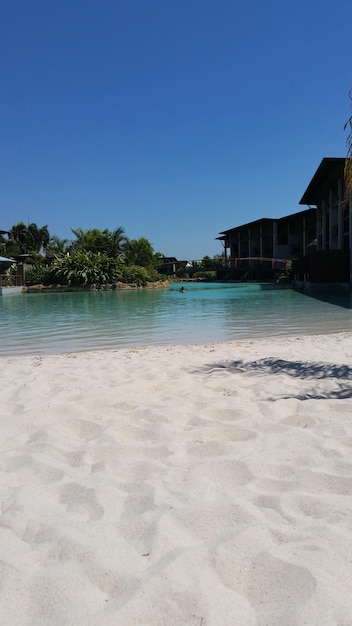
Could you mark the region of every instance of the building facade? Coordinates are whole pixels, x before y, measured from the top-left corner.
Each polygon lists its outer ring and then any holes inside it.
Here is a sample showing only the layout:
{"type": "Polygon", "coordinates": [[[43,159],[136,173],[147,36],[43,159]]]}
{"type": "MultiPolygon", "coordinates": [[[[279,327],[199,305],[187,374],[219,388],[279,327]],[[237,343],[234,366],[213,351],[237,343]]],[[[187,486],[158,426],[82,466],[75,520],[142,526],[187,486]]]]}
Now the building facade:
{"type": "Polygon", "coordinates": [[[352,233],[352,221],[351,217],[352,205],[351,193],[346,198],[344,180],[346,158],[323,158],[301,199],[299,204],[316,207],[317,222],[316,227],[316,250],[302,261],[303,265],[299,272],[301,281],[303,272],[304,279],[310,282],[331,282],[352,283],[351,253],[352,233]]]}
{"type": "Polygon", "coordinates": [[[348,283],[352,286],[352,190],[347,197],[344,185],[346,158],[323,158],[300,201],[300,205],[306,205],[308,209],[277,219],[263,218],[238,227],[223,231],[218,238],[223,243],[227,266],[232,272],[232,278],[239,278],[245,267],[249,272],[249,277],[258,278],[258,270],[266,268],[266,274],[270,274],[269,270],[270,262],[272,270],[277,269],[286,261],[292,261],[293,274],[296,280],[314,283],[348,283]]]}
{"type": "Polygon", "coordinates": [[[345,201],[344,174],[345,158],[324,158],[321,162],[300,201],[301,205],[315,206],[317,209],[317,250],[336,250],[349,249],[351,239],[350,232],[349,203],[345,201]]]}
{"type": "Polygon", "coordinates": [[[287,262],[306,254],[307,246],[316,239],[316,208],[309,208],[305,210],[278,219],[264,218],[222,232],[218,238],[223,243],[227,268],[231,270],[234,278],[239,278],[241,273],[247,271],[249,278],[271,277],[273,273],[283,270],[287,262]]]}

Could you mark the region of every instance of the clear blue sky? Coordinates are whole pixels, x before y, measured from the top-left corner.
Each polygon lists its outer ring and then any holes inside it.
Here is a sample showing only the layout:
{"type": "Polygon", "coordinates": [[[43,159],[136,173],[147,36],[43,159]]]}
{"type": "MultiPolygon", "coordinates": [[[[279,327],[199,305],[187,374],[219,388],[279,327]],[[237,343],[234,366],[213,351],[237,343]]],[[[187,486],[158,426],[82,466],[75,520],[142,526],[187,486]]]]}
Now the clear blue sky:
{"type": "Polygon", "coordinates": [[[7,229],[19,221],[47,224],[51,234],[72,239],[71,227],[111,229],[122,226],[130,238],[148,237],[156,250],[185,260],[221,253],[221,244],[215,240],[219,232],[262,217],[279,217],[302,209],[298,203],[322,158],[346,155],[346,138],[342,127],[350,113],[348,93],[352,85],[351,57],[352,0],[143,0],[0,0],[0,125],[0,229],[7,229]]]}

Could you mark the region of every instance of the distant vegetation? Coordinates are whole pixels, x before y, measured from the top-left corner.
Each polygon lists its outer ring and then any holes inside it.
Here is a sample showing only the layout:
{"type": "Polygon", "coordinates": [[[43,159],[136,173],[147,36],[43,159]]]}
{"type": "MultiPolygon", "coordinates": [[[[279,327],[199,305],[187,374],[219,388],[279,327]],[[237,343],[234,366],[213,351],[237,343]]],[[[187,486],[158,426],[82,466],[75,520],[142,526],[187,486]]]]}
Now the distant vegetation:
{"type": "MultiPolygon", "coordinates": [[[[33,223],[26,226],[22,221],[12,227],[7,237],[0,235],[1,255],[11,258],[27,255],[26,261],[31,267],[26,273],[26,285],[42,284],[46,285],[57,284],[78,287],[109,284],[119,282],[136,284],[140,286],[166,278],[159,271],[162,265],[163,254],[155,251],[149,240],[143,237],[139,239],[129,239],[121,226],[114,230],[84,229],[80,228],[72,229],[73,239],[69,240],[50,235],[47,225],[40,227],[33,223]]],[[[178,272],[178,277],[186,278],[191,276],[210,279],[216,274],[208,270],[219,262],[215,256],[213,261],[207,256],[200,262],[194,262],[178,272]]],[[[8,274],[17,269],[9,268],[8,274]]]]}

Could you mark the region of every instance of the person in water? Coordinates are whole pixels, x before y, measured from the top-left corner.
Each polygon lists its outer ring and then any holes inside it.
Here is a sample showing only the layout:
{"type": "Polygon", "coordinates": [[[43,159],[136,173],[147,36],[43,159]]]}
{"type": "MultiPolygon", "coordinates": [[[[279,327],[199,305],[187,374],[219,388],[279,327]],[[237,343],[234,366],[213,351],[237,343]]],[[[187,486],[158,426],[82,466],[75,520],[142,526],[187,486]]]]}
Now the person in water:
{"type": "Polygon", "coordinates": [[[185,291],[184,287],[182,286],[179,291],[182,293],[185,291]]]}

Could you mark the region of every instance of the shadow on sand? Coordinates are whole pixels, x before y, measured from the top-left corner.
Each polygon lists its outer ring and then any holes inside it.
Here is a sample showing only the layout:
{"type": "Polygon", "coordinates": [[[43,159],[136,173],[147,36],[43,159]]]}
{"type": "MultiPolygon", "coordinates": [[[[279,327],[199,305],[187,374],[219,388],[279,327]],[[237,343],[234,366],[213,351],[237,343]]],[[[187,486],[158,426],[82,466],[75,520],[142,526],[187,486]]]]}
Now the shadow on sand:
{"type": "Polygon", "coordinates": [[[259,360],[248,362],[241,360],[234,361],[227,363],[221,363],[211,364],[202,368],[203,372],[210,374],[223,371],[235,373],[285,374],[297,378],[308,380],[320,380],[327,379],[337,381],[341,381],[337,389],[331,390],[308,393],[297,395],[282,395],[276,398],[268,398],[273,400],[293,398],[302,400],[313,399],[343,399],[352,398],[352,389],[351,385],[342,384],[348,381],[352,381],[352,367],[345,365],[303,362],[299,361],[289,361],[281,359],[269,358],[265,358],[259,360]]]}

